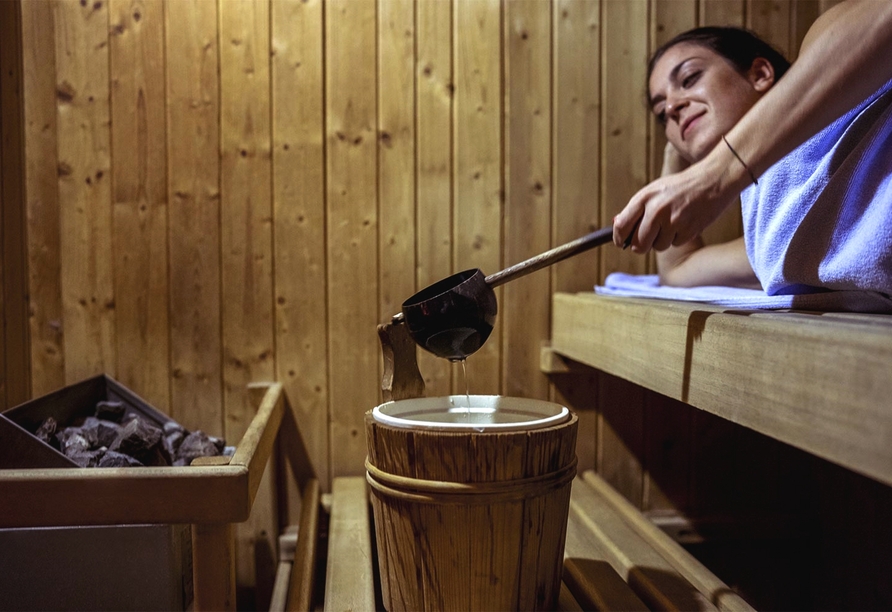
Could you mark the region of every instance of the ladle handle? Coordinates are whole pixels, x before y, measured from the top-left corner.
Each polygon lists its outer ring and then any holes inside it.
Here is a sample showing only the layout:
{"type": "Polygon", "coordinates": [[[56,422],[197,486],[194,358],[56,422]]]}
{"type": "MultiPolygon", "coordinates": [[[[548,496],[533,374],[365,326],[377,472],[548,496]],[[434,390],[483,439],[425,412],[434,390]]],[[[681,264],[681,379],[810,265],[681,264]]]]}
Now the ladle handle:
{"type": "Polygon", "coordinates": [[[575,255],[612,241],[613,231],[612,225],[595,231],[589,234],[509,267],[503,270],[487,276],[484,281],[491,287],[495,287],[553,264],[575,255]]]}

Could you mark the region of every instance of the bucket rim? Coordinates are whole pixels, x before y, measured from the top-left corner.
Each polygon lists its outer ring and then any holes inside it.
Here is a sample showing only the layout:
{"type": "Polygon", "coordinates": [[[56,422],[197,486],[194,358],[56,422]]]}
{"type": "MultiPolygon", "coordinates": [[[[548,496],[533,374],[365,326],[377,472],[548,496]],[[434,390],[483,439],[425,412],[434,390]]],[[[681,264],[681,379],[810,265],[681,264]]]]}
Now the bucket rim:
{"type": "Polygon", "coordinates": [[[398,428],[431,431],[472,432],[478,433],[495,432],[512,432],[542,429],[565,422],[570,416],[570,410],[565,406],[545,400],[496,395],[457,395],[415,398],[388,401],[372,409],[372,417],[376,422],[398,428]]]}

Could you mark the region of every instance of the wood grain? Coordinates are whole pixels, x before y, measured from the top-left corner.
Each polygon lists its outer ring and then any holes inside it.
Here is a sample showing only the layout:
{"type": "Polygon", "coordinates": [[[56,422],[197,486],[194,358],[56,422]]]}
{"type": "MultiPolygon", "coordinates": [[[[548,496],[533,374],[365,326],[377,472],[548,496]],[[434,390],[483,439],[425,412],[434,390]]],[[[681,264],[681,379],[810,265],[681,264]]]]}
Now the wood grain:
{"type": "Polygon", "coordinates": [[[304,487],[302,491],[302,503],[297,542],[287,596],[287,610],[295,612],[308,612],[312,609],[317,559],[320,504],[320,487],[317,479],[311,479],[304,487]]]}
{"type": "MultiPolygon", "coordinates": [[[[647,181],[647,126],[649,119],[639,104],[633,102],[641,99],[646,77],[646,64],[641,58],[647,57],[647,2],[613,2],[607,1],[602,6],[603,29],[601,106],[602,116],[600,144],[601,156],[600,208],[602,225],[611,225],[613,216],[625,207],[629,200],[647,181]]],[[[602,252],[599,281],[609,273],[619,270],[631,273],[643,273],[647,271],[647,260],[624,250],[608,249],[602,252]]]]}
{"type": "Polygon", "coordinates": [[[885,408],[888,394],[889,337],[892,327],[882,314],[840,319],[812,314],[724,311],[718,307],[658,301],[607,298],[590,295],[555,295],[553,348],[559,353],[750,428],[884,482],[891,483],[890,424],[885,408]]]}
{"type": "Polygon", "coordinates": [[[108,5],[104,3],[84,4],[69,1],[55,4],[57,107],[58,186],[60,202],[60,249],[63,254],[60,271],[64,316],[66,383],[72,383],[102,372],[115,376],[115,312],[110,171],[110,137],[108,19],[108,5]]]}
{"type": "Polygon", "coordinates": [[[117,379],[166,413],[170,408],[169,320],[167,170],[165,101],[164,89],[157,86],[164,82],[164,10],[161,0],[148,0],[135,5],[128,0],[114,0],[108,3],[111,26],[109,32],[112,123],[112,144],[111,173],[113,206],[116,364],[117,379]]]}
{"type": "Polygon", "coordinates": [[[0,197],[2,216],[0,227],[4,268],[0,278],[3,296],[0,300],[0,315],[3,319],[3,347],[4,357],[0,358],[4,381],[0,386],[0,401],[5,406],[16,406],[30,397],[30,360],[31,352],[27,318],[28,313],[27,240],[24,174],[25,170],[25,140],[22,55],[22,22],[20,2],[6,2],[0,9],[0,21],[6,22],[8,29],[0,37],[0,154],[0,197]]]}
{"type": "Polygon", "coordinates": [[[379,209],[379,311],[382,322],[400,311],[402,302],[415,293],[416,245],[416,166],[415,49],[416,40],[415,23],[415,3],[411,0],[389,0],[378,5],[378,92],[378,189],[377,198],[381,205],[379,209]]]}
{"type": "Polygon", "coordinates": [[[236,610],[236,581],[233,562],[235,555],[235,548],[233,534],[234,526],[230,524],[196,524],[192,528],[193,568],[195,601],[194,601],[196,612],[227,611],[236,610]]]}
{"type": "MultiPolygon", "coordinates": [[[[497,0],[457,0],[454,6],[454,31],[458,36],[454,52],[455,90],[453,123],[454,195],[453,250],[454,268],[459,271],[475,268],[491,273],[501,269],[503,189],[502,176],[502,101],[503,93],[501,75],[502,50],[501,25],[501,3],[497,0]]],[[[468,378],[473,394],[496,394],[500,392],[501,342],[502,326],[497,323],[490,338],[468,362],[468,378]]],[[[496,290],[498,300],[502,290],[496,290]]]]}
{"type": "Polygon", "coordinates": [[[324,610],[331,611],[356,610],[375,610],[373,563],[366,479],[362,477],[341,477],[334,480],[332,490],[332,513],[329,526],[329,547],[327,562],[324,610]]]}
{"type": "Polygon", "coordinates": [[[594,489],[600,497],[602,503],[608,504],[622,517],[625,522],[652,546],[687,580],[721,610],[730,610],[749,611],[753,608],[680,545],[663,532],[635,508],[631,503],[612,488],[594,472],[589,471],[582,474],[583,482],[594,489]]]}
{"type": "Polygon", "coordinates": [[[223,407],[220,272],[219,97],[217,23],[217,3],[194,0],[165,4],[168,154],[170,298],[171,414],[189,429],[201,429],[210,435],[224,436],[223,407]]]}
{"type": "Polygon", "coordinates": [[[55,21],[53,4],[46,2],[26,2],[21,4],[22,29],[23,95],[28,102],[24,105],[25,139],[25,181],[27,216],[27,269],[28,273],[31,388],[32,396],[40,396],[65,385],[63,333],[63,310],[61,292],[61,258],[60,207],[58,181],[55,45],[55,21]]]}
{"type": "MultiPolygon", "coordinates": [[[[276,334],[275,339],[277,379],[283,383],[315,470],[324,489],[329,487],[328,376],[327,314],[324,288],[326,283],[324,121],[323,94],[323,58],[322,3],[316,0],[285,0],[271,3],[272,43],[271,78],[273,145],[272,162],[273,182],[276,334]]],[[[297,492],[292,490],[288,497],[296,501],[297,492]]]]}
{"type": "MultiPolygon", "coordinates": [[[[551,138],[552,128],[551,91],[535,85],[550,79],[551,7],[535,0],[521,0],[505,4],[504,37],[507,88],[505,92],[505,133],[506,167],[503,259],[508,267],[551,249],[551,187],[552,183],[551,138]]],[[[549,383],[538,368],[541,340],[548,336],[550,303],[550,270],[544,269],[506,284],[502,294],[502,353],[512,357],[502,361],[503,393],[510,396],[529,397],[546,397],[549,383]]]]}
{"type": "Polygon", "coordinates": [[[377,157],[375,54],[369,51],[375,47],[376,3],[372,0],[336,0],[325,4],[325,52],[330,61],[326,69],[327,279],[329,362],[331,471],[340,475],[360,474],[366,452],[362,435],[362,415],[379,397],[379,352],[375,326],[383,320],[379,307],[377,287],[378,269],[377,157]]]}
{"type": "MultiPolygon", "coordinates": [[[[454,87],[453,60],[453,46],[457,36],[453,36],[453,2],[422,2],[416,4],[416,190],[416,246],[417,258],[416,287],[424,288],[456,271],[452,266],[454,259],[453,253],[452,140],[452,120],[454,87]]],[[[419,366],[430,396],[442,396],[451,394],[452,363],[421,351],[419,355],[419,366]]]]}

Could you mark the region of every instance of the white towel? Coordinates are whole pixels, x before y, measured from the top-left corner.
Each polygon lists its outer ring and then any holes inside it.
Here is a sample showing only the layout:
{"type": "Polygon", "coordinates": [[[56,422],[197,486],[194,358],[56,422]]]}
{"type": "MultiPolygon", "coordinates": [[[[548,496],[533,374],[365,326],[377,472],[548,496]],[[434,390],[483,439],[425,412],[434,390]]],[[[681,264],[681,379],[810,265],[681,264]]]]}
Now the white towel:
{"type": "Polygon", "coordinates": [[[817,291],[872,291],[892,295],[892,80],[882,89],[810,139],[762,174],[757,185],[750,185],[741,195],[747,255],[762,286],[769,295],[810,293],[817,291]]]}
{"type": "Polygon", "coordinates": [[[595,293],[602,295],[662,299],[713,304],[725,307],[745,309],[789,309],[819,311],[835,311],[892,313],[892,299],[880,293],[864,291],[831,291],[798,295],[767,295],[764,291],[720,286],[707,286],[687,288],[660,285],[658,275],[633,275],[617,272],[609,275],[602,286],[595,286],[595,293]]]}

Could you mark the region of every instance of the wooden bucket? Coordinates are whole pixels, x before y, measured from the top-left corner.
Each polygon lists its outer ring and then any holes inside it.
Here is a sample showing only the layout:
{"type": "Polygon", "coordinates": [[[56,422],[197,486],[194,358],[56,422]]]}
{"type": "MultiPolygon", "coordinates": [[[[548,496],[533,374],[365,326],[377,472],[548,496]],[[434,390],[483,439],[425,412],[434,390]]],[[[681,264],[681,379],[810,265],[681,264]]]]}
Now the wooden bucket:
{"type": "Polygon", "coordinates": [[[383,601],[386,610],[553,610],[559,595],[571,483],[576,471],[575,447],[578,417],[560,405],[542,401],[494,396],[469,396],[474,413],[465,410],[468,395],[411,399],[385,403],[365,415],[369,454],[366,464],[375,522],[383,601]]]}

